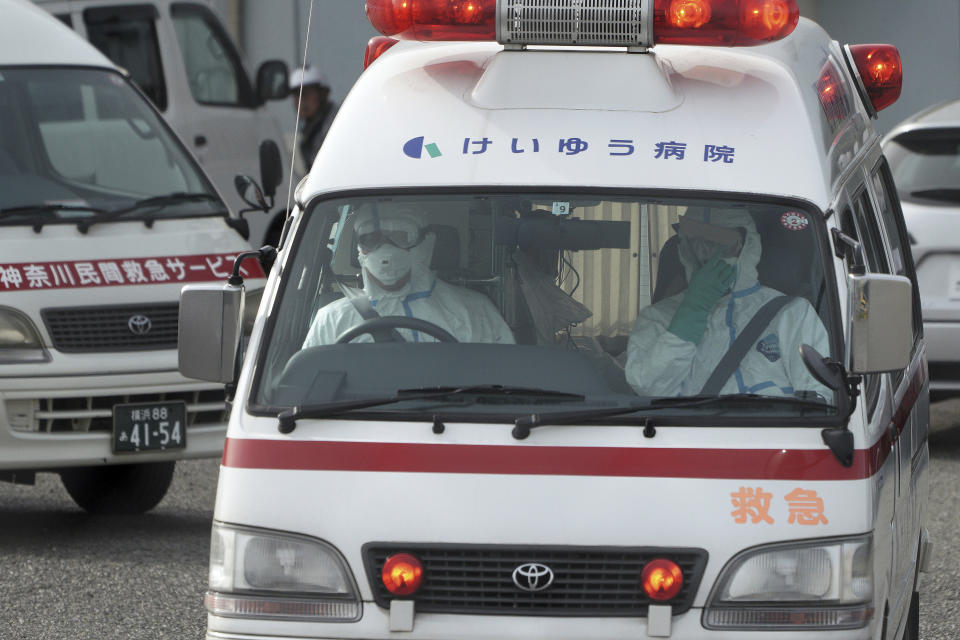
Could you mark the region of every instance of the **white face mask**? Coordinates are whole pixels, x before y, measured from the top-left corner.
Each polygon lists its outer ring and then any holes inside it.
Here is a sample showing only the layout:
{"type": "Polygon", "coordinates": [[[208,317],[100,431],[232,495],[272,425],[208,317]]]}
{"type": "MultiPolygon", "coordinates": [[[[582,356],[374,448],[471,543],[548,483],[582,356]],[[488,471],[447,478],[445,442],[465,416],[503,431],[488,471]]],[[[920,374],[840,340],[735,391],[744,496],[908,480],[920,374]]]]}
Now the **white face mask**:
{"type": "Polygon", "coordinates": [[[368,254],[359,253],[359,261],[372,276],[385,285],[389,286],[393,285],[410,273],[413,263],[413,257],[410,251],[399,248],[389,243],[385,243],[368,254]]]}

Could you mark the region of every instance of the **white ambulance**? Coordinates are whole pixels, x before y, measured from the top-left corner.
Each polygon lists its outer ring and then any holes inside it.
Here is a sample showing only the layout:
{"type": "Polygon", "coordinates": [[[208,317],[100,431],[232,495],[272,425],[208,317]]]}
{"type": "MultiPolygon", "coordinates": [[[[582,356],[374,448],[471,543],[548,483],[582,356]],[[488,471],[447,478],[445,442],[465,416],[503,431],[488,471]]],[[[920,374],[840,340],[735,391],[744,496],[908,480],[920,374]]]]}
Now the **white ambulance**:
{"type": "MultiPolygon", "coordinates": [[[[197,383],[178,374],[176,360],[178,297],[183,283],[221,280],[232,272],[237,254],[249,248],[234,226],[237,222],[191,156],[128,77],[88,43],[41,9],[20,0],[0,0],[0,225],[0,479],[32,484],[38,471],[60,471],[66,489],[80,506],[90,511],[138,512],[153,508],[167,492],[177,459],[220,456],[225,436],[225,399],[222,385],[197,383]]],[[[242,269],[263,286],[263,269],[250,259],[242,269]]]]}
{"type": "MultiPolygon", "coordinates": [[[[841,46],[799,13],[795,0],[471,0],[367,0],[366,14],[388,39],[370,42],[371,63],[350,93],[305,184],[268,283],[238,381],[217,491],[206,602],[209,638],[443,638],[915,639],[919,622],[918,576],[931,547],[924,526],[928,477],[928,382],[915,276],[898,201],[870,117],[900,95],[900,57],[890,45],[841,46]]],[[[181,312],[211,318],[203,337],[181,334],[181,372],[204,379],[233,381],[243,286],[234,284],[185,287],[181,312]]]]}

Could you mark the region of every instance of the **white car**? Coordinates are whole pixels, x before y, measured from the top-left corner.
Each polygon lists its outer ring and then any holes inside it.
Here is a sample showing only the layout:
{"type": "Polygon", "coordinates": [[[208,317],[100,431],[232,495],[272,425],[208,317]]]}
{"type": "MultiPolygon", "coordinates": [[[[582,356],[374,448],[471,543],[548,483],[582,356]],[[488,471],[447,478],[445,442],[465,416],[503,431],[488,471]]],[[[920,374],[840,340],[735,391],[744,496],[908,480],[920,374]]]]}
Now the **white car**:
{"type": "Polygon", "coordinates": [[[960,395],[960,228],[957,224],[957,216],[960,212],[960,99],[936,105],[911,116],[893,128],[883,141],[884,152],[889,161],[901,201],[919,281],[925,338],[928,345],[931,399],[936,400],[960,395]]]}

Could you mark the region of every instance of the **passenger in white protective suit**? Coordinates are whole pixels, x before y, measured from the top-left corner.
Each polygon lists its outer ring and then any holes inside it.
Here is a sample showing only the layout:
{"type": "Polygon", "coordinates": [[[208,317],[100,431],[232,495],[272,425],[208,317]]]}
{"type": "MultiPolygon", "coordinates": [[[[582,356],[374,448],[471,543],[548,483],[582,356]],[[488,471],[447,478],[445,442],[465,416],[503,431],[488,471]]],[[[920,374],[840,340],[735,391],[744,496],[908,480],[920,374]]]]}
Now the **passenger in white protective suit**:
{"type": "MultiPolygon", "coordinates": [[[[698,394],[734,340],[766,302],[783,294],[758,283],[757,267],[761,256],[761,239],[750,213],[742,209],[690,209],[678,225],[679,256],[689,283],[687,289],[641,310],[629,339],[626,372],[627,381],[638,394],[645,396],[685,396],[698,394]]],[[[720,394],[747,393],[789,396],[802,391],[813,391],[828,399],[832,393],[811,376],[799,355],[799,345],[807,343],[824,355],[830,352],[827,332],[811,304],[804,298],[795,298],[782,308],[765,328],[721,389],[720,394]]]]}
{"type": "MultiPolygon", "coordinates": [[[[407,316],[431,322],[448,331],[460,342],[513,344],[514,339],[510,329],[491,301],[481,293],[440,281],[429,267],[436,239],[436,235],[426,230],[423,218],[409,208],[383,212],[372,206],[359,214],[353,225],[358,242],[358,256],[363,269],[364,292],[379,316],[407,316]]],[[[304,347],[333,344],[342,333],[365,321],[348,298],[344,298],[327,305],[318,311],[304,342],[304,347]]],[[[396,329],[405,340],[417,342],[437,342],[436,338],[416,330],[396,329]]],[[[368,333],[356,338],[355,342],[368,342],[373,339],[368,333]]]]}

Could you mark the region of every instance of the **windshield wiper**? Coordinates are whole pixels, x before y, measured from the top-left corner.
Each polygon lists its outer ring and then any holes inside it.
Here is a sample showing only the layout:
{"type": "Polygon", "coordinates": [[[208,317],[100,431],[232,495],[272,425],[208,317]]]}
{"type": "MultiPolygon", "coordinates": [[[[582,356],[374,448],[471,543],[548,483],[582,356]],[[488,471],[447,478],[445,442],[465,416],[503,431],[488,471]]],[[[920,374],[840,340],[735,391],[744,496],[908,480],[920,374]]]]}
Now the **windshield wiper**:
{"type": "MultiPolygon", "coordinates": [[[[126,215],[147,209],[152,209],[190,202],[219,201],[218,197],[212,194],[204,192],[178,192],[165,195],[145,198],[137,201],[126,207],[104,211],[100,210],[96,216],[78,222],[78,230],[82,233],[86,233],[93,224],[110,221],[126,215]]],[[[152,223],[152,219],[144,221],[149,227],[152,223]]]]}
{"type": "Polygon", "coordinates": [[[951,202],[960,202],[960,189],[956,188],[933,188],[914,191],[910,192],[910,196],[927,198],[951,202]]]}
{"type": "MultiPolygon", "coordinates": [[[[524,439],[529,436],[531,430],[539,426],[572,424],[587,420],[624,415],[644,410],[654,409],[698,407],[718,404],[768,402],[792,406],[824,410],[832,408],[830,404],[798,398],[745,393],[716,396],[688,396],[656,398],[645,404],[620,407],[540,414],[536,413],[516,418],[512,434],[515,439],[524,439]]],[[[645,426],[649,430],[651,426],[649,420],[645,426]]]]}
{"type": "MultiPolygon", "coordinates": [[[[11,207],[0,209],[0,218],[12,217],[29,214],[52,214],[60,212],[80,212],[89,213],[92,215],[101,215],[108,212],[104,209],[90,206],[72,203],[43,203],[41,204],[34,204],[11,207]]],[[[35,232],[40,232],[45,224],[49,222],[49,218],[33,221],[33,228],[35,232]]]]}
{"type": "Polygon", "coordinates": [[[328,417],[356,410],[413,400],[424,400],[441,399],[453,396],[474,395],[521,396],[573,400],[583,400],[585,396],[578,394],[542,389],[496,385],[473,385],[463,387],[443,386],[405,389],[401,389],[393,396],[336,402],[310,406],[298,406],[282,411],[278,415],[279,424],[277,429],[282,433],[289,433],[294,430],[298,419],[312,419],[328,417]]]}

